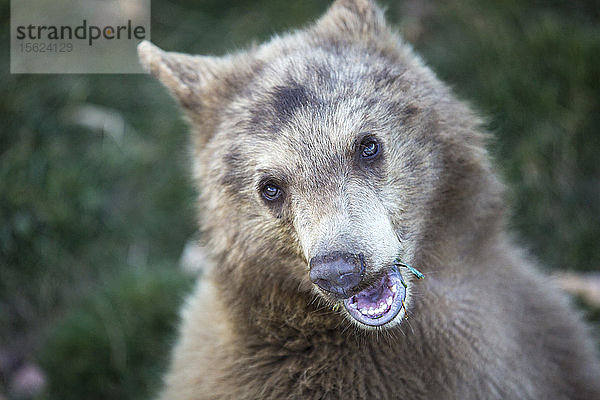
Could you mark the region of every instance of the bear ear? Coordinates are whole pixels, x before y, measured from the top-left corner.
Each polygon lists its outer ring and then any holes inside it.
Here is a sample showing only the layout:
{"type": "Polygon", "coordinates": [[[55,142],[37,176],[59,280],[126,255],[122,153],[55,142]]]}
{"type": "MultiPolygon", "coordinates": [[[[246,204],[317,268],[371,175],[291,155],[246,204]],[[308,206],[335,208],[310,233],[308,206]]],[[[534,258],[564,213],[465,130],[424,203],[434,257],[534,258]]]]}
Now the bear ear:
{"type": "Polygon", "coordinates": [[[316,22],[316,29],[323,33],[336,36],[342,38],[349,38],[360,39],[368,41],[374,40],[379,36],[386,36],[389,32],[385,20],[384,14],[381,8],[371,0],[336,0],[322,17],[316,22]]]}
{"type": "Polygon", "coordinates": [[[138,56],[143,67],[163,84],[179,102],[186,111],[193,114],[201,111],[204,103],[209,102],[218,90],[212,90],[212,84],[230,63],[227,58],[204,56],[194,56],[182,53],[166,52],[146,40],[138,44],[138,56]]]}

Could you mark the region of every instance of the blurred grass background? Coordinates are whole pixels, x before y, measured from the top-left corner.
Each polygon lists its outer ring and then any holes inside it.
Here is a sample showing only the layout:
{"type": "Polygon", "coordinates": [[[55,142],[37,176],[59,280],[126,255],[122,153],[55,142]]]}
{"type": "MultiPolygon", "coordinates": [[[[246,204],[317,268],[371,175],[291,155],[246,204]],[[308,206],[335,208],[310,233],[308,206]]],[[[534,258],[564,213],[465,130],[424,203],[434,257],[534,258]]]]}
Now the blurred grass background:
{"type": "MultiPolygon", "coordinates": [[[[177,265],[185,242],[195,234],[194,195],[187,170],[187,135],[175,104],[157,82],[143,75],[9,75],[9,1],[0,0],[1,41],[0,106],[0,399],[31,398],[18,384],[25,366],[39,366],[46,377],[46,388],[33,397],[40,399],[144,399],[157,390],[174,336],[176,311],[193,282],[177,265]]],[[[491,151],[509,187],[516,235],[549,270],[600,271],[600,0],[501,1],[388,1],[386,14],[444,81],[488,118],[488,128],[497,136],[491,151]]],[[[293,27],[299,27],[323,13],[330,1],[152,0],[152,41],[165,49],[204,54],[221,54],[293,27]]]]}

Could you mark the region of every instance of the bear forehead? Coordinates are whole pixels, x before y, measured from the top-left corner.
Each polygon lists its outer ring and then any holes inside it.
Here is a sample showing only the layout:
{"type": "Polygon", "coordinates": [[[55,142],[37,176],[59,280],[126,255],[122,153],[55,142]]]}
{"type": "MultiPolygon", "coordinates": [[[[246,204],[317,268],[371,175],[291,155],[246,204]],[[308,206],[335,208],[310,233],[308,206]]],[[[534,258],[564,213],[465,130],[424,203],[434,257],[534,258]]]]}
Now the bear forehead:
{"type": "Polygon", "coordinates": [[[383,140],[391,133],[399,131],[420,113],[418,94],[412,93],[410,72],[405,67],[383,57],[366,52],[351,53],[321,49],[317,55],[306,56],[302,51],[293,52],[277,59],[264,61],[239,93],[235,95],[224,111],[221,128],[213,141],[219,143],[223,169],[227,177],[235,175],[239,184],[241,176],[250,185],[252,172],[278,170],[279,174],[301,180],[320,171],[342,172],[350,167],[351,158],[361,137],[371,133],[383,140]]]}
{"type": "MultiPolygon", "coordinates": [[[[383,131],[393,122],[395,116],[400,116],[417,99],[411,93],[405,68],[396,65],[381,57],[367,53],[360,54],[333,53],[322,50],[318,56],[306,57],[299,51],[280,58],[263,62],[241,91],[235,95],[225,111],[223,119],[227,122],[234,121],[236,134],[249,136],[258,141],[266,140],[268,146],[279,139],[290,140],[289,145],[296,148],[298,138],[302,138],[302,145],[310,145],[314,141],[320,147],[325,145],[329,147],[346,146],[358,135],[367,131],[383,131]]],[[[226,123],[226,130],[232,130],[231,123],[226,123]]]]}

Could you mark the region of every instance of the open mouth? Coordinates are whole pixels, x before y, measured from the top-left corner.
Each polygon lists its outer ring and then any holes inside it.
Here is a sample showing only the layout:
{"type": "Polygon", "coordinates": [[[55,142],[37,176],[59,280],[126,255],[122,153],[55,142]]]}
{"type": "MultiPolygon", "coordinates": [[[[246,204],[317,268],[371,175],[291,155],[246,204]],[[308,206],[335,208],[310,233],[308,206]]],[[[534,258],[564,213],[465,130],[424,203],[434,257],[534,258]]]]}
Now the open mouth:
{"type": "Polygon", "coordinates": [[[393,320],[404,307],[404,302],[406,295],[406,289],[405,284],[398,270],[394,268],[380,279],[380,281],[373,286],[366,289],[349,298],[344,300],[344,305],[349,314],[359,322],[371,326],[381,326],[393,320]]]}

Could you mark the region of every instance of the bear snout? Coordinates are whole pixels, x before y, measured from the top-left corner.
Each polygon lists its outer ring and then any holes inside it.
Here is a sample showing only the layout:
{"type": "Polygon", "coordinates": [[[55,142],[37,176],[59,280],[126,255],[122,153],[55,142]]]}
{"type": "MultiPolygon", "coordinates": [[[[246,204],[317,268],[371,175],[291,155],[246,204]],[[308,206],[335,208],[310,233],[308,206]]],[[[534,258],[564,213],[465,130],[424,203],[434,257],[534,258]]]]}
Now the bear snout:
{"type": "Polygon", "coordinates": [[[313,257],[310,261],[310,280],[322,289],[337,296],[344,298],[350,297],[354,289],[359,285],[363,278],[365,269],[364,256],[362,253],[358,254],[353,254],[340,252],[339,251],[313,257]]]}

